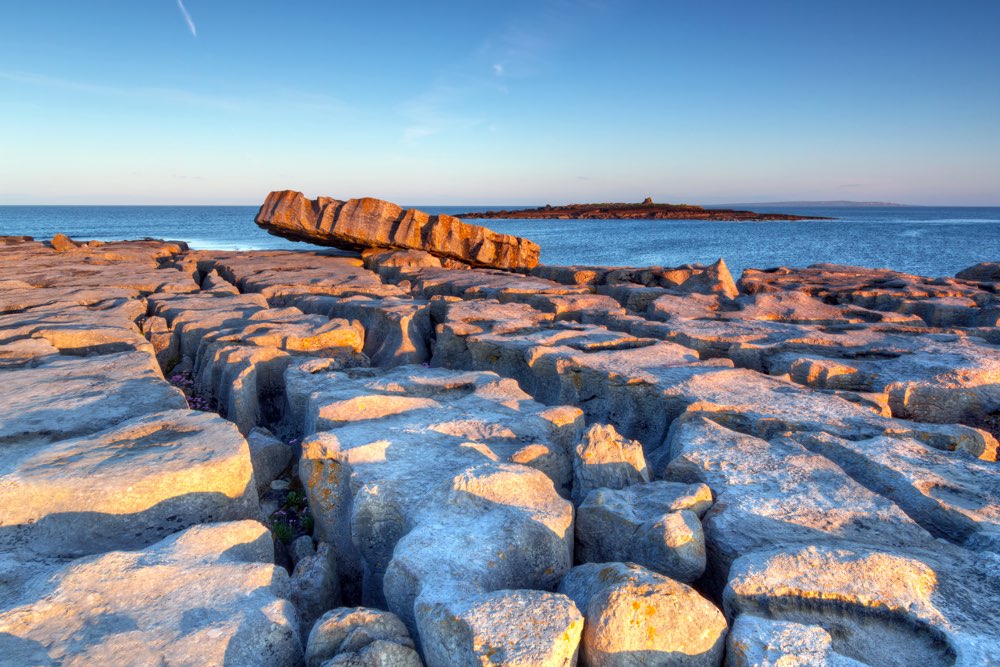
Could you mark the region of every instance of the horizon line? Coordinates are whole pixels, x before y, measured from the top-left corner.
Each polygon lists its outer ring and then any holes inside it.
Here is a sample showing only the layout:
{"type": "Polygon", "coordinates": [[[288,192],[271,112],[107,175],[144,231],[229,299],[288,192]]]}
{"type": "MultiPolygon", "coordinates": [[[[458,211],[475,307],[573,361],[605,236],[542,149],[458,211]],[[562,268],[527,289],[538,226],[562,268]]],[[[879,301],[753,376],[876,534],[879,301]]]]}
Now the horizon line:
{"type": "MultiPolygon", "coordinates": [[[[660,204],[689,205],[707,207],[738,206],[782,206],[831,208],[1000,208],[1000,203],[984,204],[940,204],[880,202],[869,205],[865,202],[854,202],[850,200],[841,200],[849,203],[844,206],[839,206],[835,203],[828,203],[836,200],[816,200],[815,204],[806,199],[796,203],[790,200],[786,202],[722,202],[695,204],[667,202],[655,202],[660,204]]],[[[261,207],[256,203],[216,203],[212,204],[200,203],[76,203],[72,202],[52,203],[34,203],[0,203],[0,208],[27,207],[124,207],[199,207],[203,208],[248,207],[261,207]]],[[[480,204],[436,203],[426,202],[413,204],[396,204],[405,208],[435,207],[496,208],[502,208],[510,210],[543,207],[548,204],[531,203],[525,204],[480,204]]],[[[594,204],[603,202],[584,202],[590,204],[594,204]]],[[[572,204],[560,204],[555,206],[572,204]]]]}

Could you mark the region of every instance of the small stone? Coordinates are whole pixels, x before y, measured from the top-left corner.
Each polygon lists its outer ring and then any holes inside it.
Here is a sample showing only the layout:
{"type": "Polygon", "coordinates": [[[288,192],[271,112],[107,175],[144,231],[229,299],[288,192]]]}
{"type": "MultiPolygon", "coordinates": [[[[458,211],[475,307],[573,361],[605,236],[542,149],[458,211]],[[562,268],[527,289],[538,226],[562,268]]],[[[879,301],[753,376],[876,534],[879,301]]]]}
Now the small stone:
{"type": "Polygon", "coordinates": [[[253,428],[247,437],[258,495],[263,495],[269,488],[273,488],[272,483],[286,468],[291,457],[291,448],[286,444],[273,436],[270,431],[262,428],[253,428]]]}
{"type": "Polygon", "coordinates": [[[78,248],[81,245],[64,234],[58,232],[51,240],[51,245],[56,252],[64,252],[78,248]]]}
{"type": "Polygon", "coordinates": [[[303,637],[307,636],[315,621],[326,611],[340,604],[340,588],[335,563],[330,545],[322,543],[314,554],[303,559],[295,566],[291,579],[291,600],[298,613],[303,637]]]}
{"type": "MultiPolygon", "coordinates": [[[[398,617],[387,611],[361,607],[356,608],[342,607],[327,611],[316,623],[309,634],[306,651],[306,667],[319,667],[334,658],[341,658],[341,665],[348,655],[357,660],[357,654],[376,643],[378,652],[404,658],[400,665],[408,665],[412,660],[406,651],[400,651],[384,644],[392,644],[413,653],[414,644],[405,626],[398,617]]],[[[356,664],[368,664],[363,661],[356,664]]],[[[398,663],[388,662],[392,666],[398,663]]],[[[421,664],[418,657],[416,664],[421,664]]]]}
{"type": "Polygon", "coordinates": [[[295,539],[292,543],[289,550],[293,564],[297,564],[302,560],[315,554],[316,552],[312,537],[306,535],[302,535],[295,539]]]}

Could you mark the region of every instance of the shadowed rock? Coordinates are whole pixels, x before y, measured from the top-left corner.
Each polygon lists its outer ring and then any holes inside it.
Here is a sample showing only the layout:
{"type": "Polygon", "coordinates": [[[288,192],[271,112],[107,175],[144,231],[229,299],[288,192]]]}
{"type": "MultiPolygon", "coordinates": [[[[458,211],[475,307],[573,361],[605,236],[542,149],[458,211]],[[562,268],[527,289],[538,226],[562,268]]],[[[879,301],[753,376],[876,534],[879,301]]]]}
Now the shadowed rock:
{"type": "Polygon", "coordinates": [[[577,560],[584,562],[632,562],[679,581],[689,582],[698,579],[705,571],[706,559],[704,536],[700,519],[712,504],[711,492],[705,484],[686,484],[658,481],[648,484],[630,486],[621,490],[599,489],[592,491],[578,508],[576,520],[577,560]]]}
{"type": "Polygon", "coordinates": [[[342,607],[326,612],[310,631],[306,651],[306,667],[322,667],[331,663],[326,661],[336,658],[331,664],[362,665],[376,667],[421,667],[422,663],[406,628],[395,614],[376,609],[342,607]]]}
{"type": "Polygon", "coordinates": [[[727,638],[726,667],[777,667],[781,666],[796,667],[864,667],[864,664],[833,651],[831,635],[820,626],[771,620],[745,614],[739,616],[734,623],[727,638]]]}

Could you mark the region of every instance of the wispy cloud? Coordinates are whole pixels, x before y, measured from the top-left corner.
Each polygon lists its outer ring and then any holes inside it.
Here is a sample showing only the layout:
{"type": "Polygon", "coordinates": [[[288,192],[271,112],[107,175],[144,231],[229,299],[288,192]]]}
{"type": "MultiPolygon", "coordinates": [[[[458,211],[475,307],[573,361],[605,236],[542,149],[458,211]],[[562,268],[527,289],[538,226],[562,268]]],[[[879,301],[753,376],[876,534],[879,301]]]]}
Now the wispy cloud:
{"type": "Polygon", "coordinates": [[[152,102],[169,105],[195,107],[228,112],[253,112],[269,109],[278,104],[283,111],[297,111],[303,113],[341,113],[349,111],[349,106],[337,99],[326,95],[289,89],[276,90],[272,102],[255,97],[238,97],[213,94],[205,94],[187,90],[166,87],[144,86],[135,87],[110,85],[66,79],[37,73],[0,70],[0,80],[35,87],[81,94],[115,98],[139,102],[152,102]]]}
{"type": "Polygon", "coordinates": [[[183,0],[177,0],[177,4],[190,31],[193,36],[197,38],[197,30],[195,24],[185,6],[183,3],[183,0]]]}
{"type": "Polygon", "coordinates": [[[427,89],[400,104],[397,109],[406,122],[402,130],[402,142],[409,143],[445,132],[465,130],[481,126],[485,131],[494,130],[498,126],[491,117],[498,95],[505,95],[515,88],[519,80],[544,74],[551,69],[550,60],[565,44],[574,42],[580,32],[598,24],[602,12],[609,10],[603,3],[592,0],[543,0],[532,6],[529,15],[514,18],[485,39],[473,50],[446,67],[434,73],[427,89]]]}
{"type": "Polygon", "coordinates": [[[399,108],[400,114],[406,118],[407,124],[403,131],[403,143],[411,143],[447,130],[461,130],[477,126],[486,122],[484,118],[455,112],[461,99],[468,93],[465,87],[438,83],[423,93],[403,102],[399,108]]]}

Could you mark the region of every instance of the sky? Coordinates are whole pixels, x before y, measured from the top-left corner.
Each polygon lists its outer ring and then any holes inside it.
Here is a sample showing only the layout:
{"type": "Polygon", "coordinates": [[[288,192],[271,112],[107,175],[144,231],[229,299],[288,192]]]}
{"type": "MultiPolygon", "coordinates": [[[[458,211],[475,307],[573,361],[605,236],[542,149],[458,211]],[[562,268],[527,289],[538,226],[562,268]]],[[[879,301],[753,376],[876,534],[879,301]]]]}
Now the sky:
{"type": "Polygon", "coordinates": [[[341,198],[372,196],[408,204],[498,205],[641,200],[700,204],[787,200],[873,200],[936,205],[1000,205],[1000,3],[995,0],[919,1],[574,0],[373,2],[240,0],[0,0],[0,204],[259,204],[270,190],[288,189],[341,198]]]}

